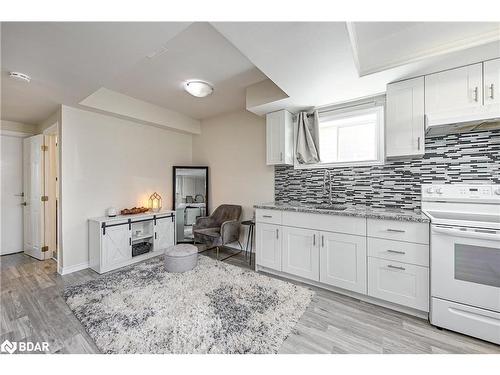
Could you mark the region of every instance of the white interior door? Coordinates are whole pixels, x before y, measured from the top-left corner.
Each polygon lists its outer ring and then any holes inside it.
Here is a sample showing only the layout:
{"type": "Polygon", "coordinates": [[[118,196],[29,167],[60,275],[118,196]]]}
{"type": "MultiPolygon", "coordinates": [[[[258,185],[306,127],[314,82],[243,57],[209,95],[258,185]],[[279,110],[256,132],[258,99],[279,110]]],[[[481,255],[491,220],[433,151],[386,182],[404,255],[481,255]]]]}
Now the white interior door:
{"type": "Polygon", "coordinates": [[[43,193],[43,167],[44,169],[42,148],[43,142],[43,135],[36,135],[23,140],[24,205],[24,252],[28,255],[41,260],[48,258],[50,254],[42,251],[44,231],[43,223],[44,219],[43,203],[41,200],[43,193]]]}
{"type": "Polygon", "coordinates": [[[22,251],[23,249],[23,226],[22,205],[23,199],[22,195],[23,189],[23,167],[22,163],[23,157],[23,138],[9,135],[2,135],[1,140],[1,234],[2,232],[0,254],[4,255],[22,251]]]}

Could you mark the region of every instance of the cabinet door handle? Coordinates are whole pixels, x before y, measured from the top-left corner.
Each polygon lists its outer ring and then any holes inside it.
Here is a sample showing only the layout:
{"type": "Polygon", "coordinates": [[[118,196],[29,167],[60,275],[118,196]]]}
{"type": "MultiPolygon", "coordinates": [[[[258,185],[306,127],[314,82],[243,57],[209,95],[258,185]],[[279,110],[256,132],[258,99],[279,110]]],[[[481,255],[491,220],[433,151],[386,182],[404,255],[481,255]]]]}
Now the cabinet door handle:
{"type": "Polygon", "coordinates": [[[272,216],[270,215],[263,215],[263,218],[272,218],[272,216]]]}
{"type": "Polygon", "coordinates": [[[494,99],[494,85],[492,82],[489,87],[490,92],[490,96],[489,94],[490,99],[494,99]]]}
{"type": "Polygon", "coordinates": [[[476,86],[474,90],[474,101],[477,102],[478,102],[478,86],[476,86]]]}
{"type": "Polygon", "coordinates": [[[276,229],[276,239],[279,239],[279,229],[276,229]]]}
{"type": "Polygon", "coordinates": [[[316,244],[316,236],[317,235],[313,234],[313,246],[317,245],[316,244]]]}
{"type": "Polygon", "coordinates": [[[133,245],[131,243],[131,241],[132,241],[130,237],[129,238],[129,246],[133,245]]]}
{"type": "Polygon", "coordinates": [[[421,139],[419,136],[417,139],[417,150],[420,150],[421,144],[420,146],[421,140],[421,139]]]}
{"type": "Polygon", "coordinates": [[[392,250],[388,249],[390,250],[387,250],[387,252],[397,254],[404,254],[406,253],[402,251],[392,250]]]}
{"type": "Polygon", "coordinates": [[[390,232],[400,233],[404,233],[406,232],[405,230],[395,229],[388,228],[387,231],[390,232]]]}
{"type": "Polygon", "coordinates": [[[280,152],[280,161],[283,161],[283,152],[280,152]]]}
{"type": "Polygon", "coordinates": [[[156,240],[157,238],[157,232],[155,232],[154,237],[156,240]]]}
{"type": "Polygon", "coordinates": [[[324,235],[322,235],[321,238],[321,246],[324,247],[324,235]]]}
{"type": "Polygon", "coordinates": [[[403,270],[404,272],[405,268],[404,267],[398,266],[394,266],[390,264],[386,267],[394,269],[403,270]]]}

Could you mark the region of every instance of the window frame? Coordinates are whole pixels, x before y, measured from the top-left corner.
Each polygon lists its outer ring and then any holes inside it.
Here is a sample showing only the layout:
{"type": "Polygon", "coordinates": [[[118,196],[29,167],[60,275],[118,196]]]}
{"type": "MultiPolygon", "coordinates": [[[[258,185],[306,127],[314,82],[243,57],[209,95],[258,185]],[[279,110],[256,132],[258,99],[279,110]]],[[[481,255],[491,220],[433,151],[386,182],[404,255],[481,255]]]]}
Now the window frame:
{"type": "MultiPolygon", "coordinates": [[[[344,108],[336,110],[322,112],[323,116],[327,115],[329,120],[339,120],[344,118],[348,118],[365,114],[377,114],[377,129],[376,133],[378,138],[376,143],[377,147],[377,158],[374,160],[360,161],[344,162],[346,161],[338,162],[306,164],[300,164],[296,158],[295,150],[297,139],[297,126],[294,124],[294,169],[308,169],[329,168],[355,166],[368,166],[383,165],[385,162],[385,105],[381,103],[377,104],[374,103],[368,107],[360,108],[344,108]]],[[[321,118],[321,113],[319,117],[321,118]]]]}

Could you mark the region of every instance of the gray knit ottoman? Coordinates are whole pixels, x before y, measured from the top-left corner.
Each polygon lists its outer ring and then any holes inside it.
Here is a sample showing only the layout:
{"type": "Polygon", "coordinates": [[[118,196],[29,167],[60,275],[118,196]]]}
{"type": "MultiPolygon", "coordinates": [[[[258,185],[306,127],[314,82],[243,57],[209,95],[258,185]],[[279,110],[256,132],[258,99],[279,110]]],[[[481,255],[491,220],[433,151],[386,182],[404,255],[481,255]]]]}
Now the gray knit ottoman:
{"type": "Polygon", "coordinates": [[[169,272],[173,272],[177,273],[184,272],[191,270],[197,265],[198,255],[198,250],[196,246],[189,244],[180,244],[169,247],[165,250],[164,261],[165,269],[169,272]]]}

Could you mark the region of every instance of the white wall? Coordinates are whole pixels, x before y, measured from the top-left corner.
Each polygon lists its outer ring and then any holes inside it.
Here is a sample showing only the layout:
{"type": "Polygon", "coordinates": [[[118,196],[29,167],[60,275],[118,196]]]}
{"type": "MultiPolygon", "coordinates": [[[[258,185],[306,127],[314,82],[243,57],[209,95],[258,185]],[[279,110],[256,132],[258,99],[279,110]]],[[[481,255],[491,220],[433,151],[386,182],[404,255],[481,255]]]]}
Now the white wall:
{"type": "Polygon", "coordinates": [[[162,129],[70,107],[62,106],[61,144],[61,174],[62,236],[62,255],[63,270],[82,265],[88,261],[88,240],[87,219],[91,217],[104,216],[106,208],[112,206],[118,209],[147,204],[147,198],[155,191],[162,195],[164,208],[170,209],[172,200],[172,165],[189,165],[192,160],[192,136],[162,129]]]}
{"type": "Polygon", "coordinates": [[[35,125],[22,123],[14,121],[1,120],[0,123],[0,129],[4,132],[15,132],[24,133],[28,135],[35,134],[37,134],[37,126],[35,125]]]}
{"type": "Polygon", "coordinates": [[[209,165],[209,203],[211,211],[220,204],[227,203],[239,204],[243,206],[243,212],[242,219],[252,218],[254,212],[253,204],[274,201],[274,168],[266,165],[265,119],[244,110],[222,115],[205,120],[202,120],[201,135],[193,136],[193,163],[197,165],[209,165]]]}

